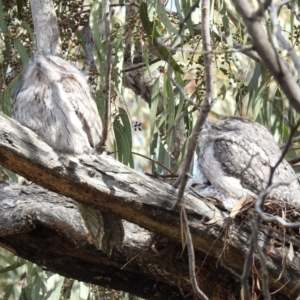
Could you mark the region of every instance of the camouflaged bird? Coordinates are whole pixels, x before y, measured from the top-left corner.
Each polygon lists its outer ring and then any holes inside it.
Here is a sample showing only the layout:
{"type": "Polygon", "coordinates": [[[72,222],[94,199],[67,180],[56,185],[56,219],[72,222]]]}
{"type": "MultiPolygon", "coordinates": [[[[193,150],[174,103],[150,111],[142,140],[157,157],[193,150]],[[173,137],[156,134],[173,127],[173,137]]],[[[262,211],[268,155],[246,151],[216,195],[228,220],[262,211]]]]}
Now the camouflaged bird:
{"type": "MultiPolygon", "coordinates": [[[[21,84],[12,98],[12,117],[33,131],[57,152],[67,154],[77,155],[96,152],[101,139],[102,129],[102,125],[96,104],[91,95],[89,86],[86,79],[81,72],[68,62],[56,56],[40,56],[34,58],[25,69],[22,75],[21,84]]],[[[120,247],[122,244],[124,232],[122,222],[116,218],[100,211],[89,206],[78,203],[78,207],[86,224],[87,228],[92,236],[96,247],[106,252],[111,252],[113,246],[120,247]]]]}
{"type": "Polygon", "coordinates": [[[102,124],[98,112],[96,104],[91,95],[89,86],[83,74],[72,65],[66,61],[56,56],[37,56],[25,69],[21,80],[21,84],[12,99],[12,117],[19,121],[23,125],[29,128],[35,132],[48,144],[56,150],[67,153],[79,154],[92,152],[100,142],[102,131],[102,124]]]}
{"type": "MultiPolygon", "coordinates": [[[[211,122],[207,122],[200,136],[200,151],[197,162],[197,171],[188,185],[195,187],[200,194],[206,197],[210,197],[223,203],[226,209],[231,210],[238,200],[248,195],[256,197],[267,185],[272,167],[276,165],[281,156],[281,151],[272,136],[266,128],[260,124],[247,119],[235,117],[227,117],[211,122]]],[[[300,199],[300,186],[298,180],[294,180],[289,186],[281,186],[274,189],[267,197],[271,199],[292,203],[299,203],[300,199]]],[[[293,169],[286,160],[283,160],[276,169],[274,175],[272,183],[287,182],[292,179],[295,174],[293,169]]]]}

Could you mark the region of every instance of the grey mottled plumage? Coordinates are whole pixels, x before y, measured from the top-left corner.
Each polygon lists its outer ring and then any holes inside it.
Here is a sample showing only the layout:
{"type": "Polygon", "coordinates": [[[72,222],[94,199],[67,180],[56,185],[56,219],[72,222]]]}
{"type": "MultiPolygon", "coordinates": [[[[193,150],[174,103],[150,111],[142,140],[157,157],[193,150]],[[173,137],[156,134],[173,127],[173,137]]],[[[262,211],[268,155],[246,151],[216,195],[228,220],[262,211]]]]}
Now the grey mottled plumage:
{"type": "MultiPolygon", "coordinates": [[[[102,124],[98,112],[96,104],[91,95],[89,86],[84,76],[72,65],[66,61],[56,56],[38,56],[30,62],[23,72],[21,84],[12,99],[12,117],[33,131],[55,150],[61,153],[75,154],[91,153],[96,150],[100,142],[102,131],[102,124]]],[[[89,206],[78,203],[78,207],[86,224],[87,228],[93,239],[96,247],[110,254],[113,246],[121,247],[124,235],[122,221],[109,214],[103,213],[89,206]]]]}
{"type": "Polygon", "coordinates": [[[59,57],[53,56],[38,56],[28,65],[23,73],[21,84],[19,88],[12,99],[12,117],[19,121],[23,125],[34,131],[56,150],[76,154],[89,153],[96,148],[100,141],[102,130],[102,126],[95,101],[91,98],[90,89],[84,76],[72,65],[59,57]]]}
{"type": "MultiPolygon", "coordinates": [[[[203,196],[213,197],[222,202],[227,209],[231,209],[238,200],[246,195],[255,196],[266,187],[269,179],[270,171],[270,167],[275,165],[278,161],[281,155],[281,151],[275,142],[272,136],[265,127],[260,124],[247,119],[231,117],[227,117],[213,122],[208,122],[200,137],[200,153],[198,159],[198,170],[191,182],[203,196]]],[[[300,201],[300,187],[298,181],[294,180],[289,186],[282,186],[273,190],[269,196],[269,198],[295,203],[300,201]]],[[[294,176],[294,171],[287,161],[283,160],[276,170],[273,179],[273,183],[287,182],[294,176]]]]}

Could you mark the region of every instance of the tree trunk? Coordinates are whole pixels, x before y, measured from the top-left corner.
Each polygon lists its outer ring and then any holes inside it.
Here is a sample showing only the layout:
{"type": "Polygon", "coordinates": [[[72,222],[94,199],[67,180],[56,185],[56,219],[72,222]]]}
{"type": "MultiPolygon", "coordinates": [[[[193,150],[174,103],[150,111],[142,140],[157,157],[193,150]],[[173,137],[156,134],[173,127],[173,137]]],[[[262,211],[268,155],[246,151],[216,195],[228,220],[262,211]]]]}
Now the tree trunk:
{"type": "Polygon", "coordinates": [[[30,0],[32,15],[34,26],[35,39],[36,45],[36,49],[39,54],[46,55],[54,55],[61,56],[60,39],[56,15],[54,7],[52,0],[42,0],[44,1],[36,0],[30,0]]]}
{"type": "MultiPolygon", "coordinates": [[[[192,297],[192,290],[189,281],[187,256],[182,251],[181,243],[180,216],[178,208],[171,209],[176,199],[176,191],[170,186],[157,179],[146,176],[125,166],[106,155],[83,155],[78,157],[63,155],[55,152],[32,132],[8,117],[0,114],[0,163],[4,166],[34,182],[60,194],[55,194],[35,185],[23,186],[1,182],[0,211],[0,244],[11,251],[36,263],[50,270],[69,277],[134,293],[149,299],[181,299],[185,296],[192,297]],[[65,195],[79,202],[91,205],[144,228],[125,222],[125,239],[122,251],[114,250],[110,257],[95,248],[73,201],[65,195]],[[153,232],[164,237],[153,236],[153,232]]],[[[224,295],[232,295],[239,292],[239,279],[230,273],[242,274],[244,258],[250,238],[251,230],[244,216],[229,219],[225,211],[220,210],[204,199],[198,198],[191,194],[186,194],[184,204],[187,210],[196,256],[196,270],[200,287],[210,299],[225,299],[224,295]],[[217,222],[209,226],[207,221],[214,218],[217,222]]],[[[266,259],[269,269],[270,288],[273,292],[280,288],[280,293],[292,298],[299,294],[300,289],[297,285],[300,278],[298,244],[295,238],[284,236],[278,231],[266,226],[259,234],[260,245],[266,254],[266,259]],[[290,247],[294,248],[294,257],[288,257],[290,247]]],[[[253,268],[259,270],[260,262],[255,257],[253,268]]]]}

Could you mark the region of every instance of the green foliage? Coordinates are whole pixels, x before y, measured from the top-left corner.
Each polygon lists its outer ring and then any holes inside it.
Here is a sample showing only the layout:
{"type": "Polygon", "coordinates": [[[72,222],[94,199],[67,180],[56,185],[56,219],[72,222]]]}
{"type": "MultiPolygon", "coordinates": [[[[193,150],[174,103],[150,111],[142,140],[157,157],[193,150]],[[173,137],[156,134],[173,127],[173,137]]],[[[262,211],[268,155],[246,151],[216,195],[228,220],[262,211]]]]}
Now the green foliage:
{"type": "Polygon", "coordinates": [[[148,15],[148,8],[146,3],[142,2],[140,6],[140,16],[143,27],[148,37],[150,43],[154,45],[155,48],[158,52],[163,60],[169,64],[173,69],[181,74],[183,74],[183,72],[177,63],[173,58],[168,50],[159,40],[161,37],[161,35],[157,29],[155,25],[155,23],[150,21],[148,15]]]}
{"type": "Polygon", "coordinates": [[[132,139],[131,132],[132,126],[130,122],[127,114],[125,110],[120,107],[118,109],[118,113],[115,115],[113,125],[114,132],[115,138],[114,140],[115,144],[115,157],[126,165],[128,165],[133,168],[134,166],[133,159],[131,151],[132,147],[132,139]]]}
{"type": "Polygon", "coordinates": [[[21,59],[24,66],[26,66],[29,60],[28,57],[26,50],[24,46],[20,40],[16,39],[14,42],[14,46],[17,50],[19,54],[21,59]]]}

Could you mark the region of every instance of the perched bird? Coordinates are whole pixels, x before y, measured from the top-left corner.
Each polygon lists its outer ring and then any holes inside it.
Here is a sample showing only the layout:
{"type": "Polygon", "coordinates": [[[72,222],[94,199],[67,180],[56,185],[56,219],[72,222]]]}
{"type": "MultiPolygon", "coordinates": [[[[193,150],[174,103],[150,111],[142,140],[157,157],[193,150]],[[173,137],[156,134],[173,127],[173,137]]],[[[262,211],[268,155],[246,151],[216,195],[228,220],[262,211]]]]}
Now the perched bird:
{"type": "Polygon", "coordinates": [[[91,95],[89,86],[84,76],[72,65],[66,61],[56,56],[38,56],[25,68],[19,89],[17,90],[12,99],[12,117],[35,132],[48,144],[56,150],[67,153],[79,154],[92,152],[100,142],[102,130],[102,124],[98,112],[96,104],[91,95]]]}
{"type": "MultiPolygon", "coordinates": [[[[235,204],[243,197],[248,195],[255,197],[267,186],[271,170],[271,167],[275,166],[281,156],[281,152],[278,146],[269,132],[264,126],[248,119],[235,117],[227,117],[211,122],[207,122],[201,133],[200,140],[200,151],[197,162],[197,171],[188,185],[195,187],[198,192],[204,196],[214,198],[223,204],[227,210],[231,210],[235,204]]],[[[289,186],[281,186],[272,190],[267,198],[293,203],[300,203],[300,186],[298,180],[294,180],[289,186]]],[[[294,171],[287,161],[283,160],[276,169],[274,174],[272,183],[287,182],[295,175],[294,171]]]]}
{"type": "MultiPolygon", "coordinates": [[[[89,86],[83,74],[71,64],[61,58],[54,56],[36,56],[28,65],[23,72],[20,85],[12,98],[12,117],[33,131],[56,151],[59,153],[77,155],[96,152],[101,139],[102,129],[102,125],[96,104],[91,95],[89,86]]],[[[123,227],[121,221],[110,215],[103,213],[89,206],[78,203],[78,207],[97,248],[110,252],[113,245],[120,247],[123,240],[123,227]]]]}

